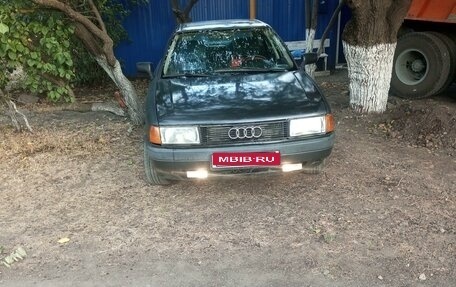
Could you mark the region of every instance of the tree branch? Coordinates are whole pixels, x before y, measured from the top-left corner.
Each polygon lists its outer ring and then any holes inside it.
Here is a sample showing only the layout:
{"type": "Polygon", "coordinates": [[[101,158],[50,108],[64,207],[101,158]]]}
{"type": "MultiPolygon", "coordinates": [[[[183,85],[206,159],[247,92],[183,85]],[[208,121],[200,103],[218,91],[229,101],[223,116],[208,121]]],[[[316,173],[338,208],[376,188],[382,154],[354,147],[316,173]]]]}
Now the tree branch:
{"type": "Polygon", "coordinates": [[[311,21],[310,28],[315,30],[317,26],[318,18],[318,14],[319,2],[321,1],[315,0],[314,0],[312,10],[312,16],[311,21]]]}
{"type": "Polygon", "coordinates": [[[311,0],[305,0],[305,26],[306,30],[309,30],[311,25],[311,0]]]}
{"type": "Polygon", "coordinates": [[[114,43],[110,36],[104,31],[96,25],[87,17],[80,13],[76,11],[69,5],[56,0],[31,0],[36,4],[52,8],[60,11],[68,17],[74,21],[83,25],[93,35],[103,42],[103,53],[106,57],[110,65],[113,66],[115,65],[116,59],[114,55],[113,50],[114,43]]]}
{"type": "Polygon", "coordinates": [[[93,0],[88,0],[89,4],[89,5],[97,20],[99,24],[102,31],[107,32],[106,27],[103,21],[98,9],[94,3],[93,0]]]}
{"type": "Polygon", "coordinates": [[[179,6],[178,0],[171,0],[171,4],[173,13],[175,14],[176,20],[179,24],[190,22],[191,22],[191,17],[190,19],[189,14],[194,5],[199,1],[197,0],[189,0],[189,1],[185,9],[182,11],[179,6]]]}
{"type": "Polygon", "coordinates": [[[198,1],[199,0],[190,0],[188,4],[187,3],[187,7],[184,10],[184,14],[188,20],[189,18],[189,14],[193,7],[198,1]]]}
{"type": "Polygon", "coordinates": [[[180,10],[179,7],[178,0],[171,0],[171,5],[173,10],[180,10]]]}
{"type": "Polygon", "coordinates": [[[183,19],[180,17],[182,16],[181,14],[182,12],[180,10],[178,0],[171,0],[171,2],[172,10],[176,18],[176,21],[179,23],[183,23],[183,19]]]}
{"type": "Polygon", "coordinates": [[[56,0],[31,0],[35,3],[39,5],[45,6],[61,11],[71,19],[84,25],[92,34],[98,35],[104,32],[92,22],[88,18],[82,14],[76,11],[69,5],[56,0]]]}
{"type": "Polygon", "coordinates": [[[33,133],[33,131],[30,125],[26,116],[21,112],[17,109],[16,105],[12,100],[8,100],[7,103],[9,107],[10,111],[10,116],[13,122],[16,127],[17,131],[21,131],[21,127],[19,123],[15,117],[14,114],[15,113],[19,114],[23,119],[24,123],[26,127],[29,132],[33,133]]]}
{"type": "Polygon", "coordinates": [[[15,103],[6,95],[5,95],[1,89],[0,90],[0,100],[4,100],[8,107],[8,111],[7,113],[11,120],[11,121],[17,132],[21,132],[22,131],[22,127],[19,121],[16,116],[16,114],[19,114],[23,119],[25,125],[29,132],[33,132],[33,131],[29,123],[27,118],[24,113],[20,112],[17,108],[15,103]]]}
{"type": "Polygon", "coordinates": [[[324,43],[329,33],[329,32],[337,19],[342,8],[345,4],[345,0],[341,0],[335,10],[331,18],[329,23],[326,28],[320,40],[320,45],[317,51],[317,53],[319,56],[322,52],[324,48],[324,43]]]}
{"type": "Polygon", "coordinates": [[[102,48],[92,34],[88,31],[86,27],[81,24],[77,22],[76,24],[75,22],[75,28],[74,32],[76,36],[80,39],[90,54],[95,55],[99,55],[103,53],[103,49],[102,48]]]}

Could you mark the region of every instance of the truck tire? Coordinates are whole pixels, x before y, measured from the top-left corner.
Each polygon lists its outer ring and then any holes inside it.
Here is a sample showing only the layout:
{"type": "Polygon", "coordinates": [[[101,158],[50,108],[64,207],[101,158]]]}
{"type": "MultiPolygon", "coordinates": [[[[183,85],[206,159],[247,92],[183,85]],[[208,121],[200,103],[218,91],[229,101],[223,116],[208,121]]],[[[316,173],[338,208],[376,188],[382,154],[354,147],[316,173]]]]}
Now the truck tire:
{"type": "MultiPolygon", "coordinates": [[[[450,39],[451,41],[452,39],[453,46],[456,50],[456,33],[452,32],[454,33],[448,33],[444,34],[447,35],[450,39]]],[[[453,79],[453,82],[456,83],[456,71],[453,79]]],[[[456,63],[454,69],[456,70],[456,63]]]]}
{"type": "Polygon", "coordinates": [[[172,182],[168,180],[162,178],[157,172],[153,165],[147,152],[147,145],[144,141],[144,164],[146,179],[149,184],[154,185],[170,185],[172,182]]]}
{"type": "Polygon", "coordinates": [[[397,37],[398,38],[400,38],[406,35],[407,34],[414,32],[415,31],[411,28],[406,26],[401,26],[401,27],[398,32],[397,37]]]}
{"type": "Polygon", "coordinates": [[[417,32],[413,32],[405,35],[398,40],[394,60],[391,83],[391,91],[393,94],[403,98],[414,99],[429,97],[440,91],[448,79],[450,71],[450,56],[447,46],[436,36],[429,33],[417,32]]]}
{"type": "Polygon", "coordinates": [[[437,37],[441,40],[442,40],[448,49],[450,57],[450,70],[449,75],[446,82],[445,82],[443,86],[437,93],[438,94],[445,91],[452,83],[456,78],[455,79],[456,73],[456,42],[455,42],[447,35],[442,33],[436,32],[427,32],[437,37]]]}

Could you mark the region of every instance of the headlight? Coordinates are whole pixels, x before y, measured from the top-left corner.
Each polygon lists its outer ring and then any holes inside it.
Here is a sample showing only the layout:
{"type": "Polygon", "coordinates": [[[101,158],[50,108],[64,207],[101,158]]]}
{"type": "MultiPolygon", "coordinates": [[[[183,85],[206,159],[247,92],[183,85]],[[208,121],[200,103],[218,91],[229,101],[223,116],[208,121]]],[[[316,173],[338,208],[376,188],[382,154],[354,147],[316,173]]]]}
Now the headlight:
{"type": "Polygon", "coordinates": [[[199,144],[200,142],[198,128],[190,126],[191,127],[160,127],[160,135],[162,144],[199,144]]]}
{"type": "Polygon", "coordinates": [[[334,120],[332,115],[328,114],[328,115],[317,117],[313,117],[297,119],[290,120],[290,137],[300,136],[320,134],[323,134],[334,131],[334,120]]]}

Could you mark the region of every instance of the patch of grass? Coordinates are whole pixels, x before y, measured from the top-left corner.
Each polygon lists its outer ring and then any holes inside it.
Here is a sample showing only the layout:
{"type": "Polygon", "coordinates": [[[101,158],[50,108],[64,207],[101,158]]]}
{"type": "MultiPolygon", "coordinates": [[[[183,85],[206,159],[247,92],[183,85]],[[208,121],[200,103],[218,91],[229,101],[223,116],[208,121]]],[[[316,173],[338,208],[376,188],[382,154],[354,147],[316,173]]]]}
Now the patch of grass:
{"type": "Polygon", "coordinates": [[[328,244],[335,240],[336,237],[335,234],[330,233],[326,233],[322,235],[323,241],[328,244]]]}

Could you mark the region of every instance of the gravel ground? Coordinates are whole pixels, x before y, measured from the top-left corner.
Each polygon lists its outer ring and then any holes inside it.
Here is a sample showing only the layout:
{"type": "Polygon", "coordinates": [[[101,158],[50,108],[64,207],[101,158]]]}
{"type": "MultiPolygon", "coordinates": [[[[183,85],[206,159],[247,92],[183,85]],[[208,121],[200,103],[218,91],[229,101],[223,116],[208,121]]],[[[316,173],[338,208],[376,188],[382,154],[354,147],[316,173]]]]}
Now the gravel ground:
{"type": "Polygon", "coordinates": [[[456,115],[456,100],[447,96],[416,102],[409,102],[392,98],[388,112],[381,116],[362,116],[354,114],[348,109],[346,72],[340,71],[331,76],[318,79],[332,105],[337,121],[337,138],[335,147],[324,172],[318,175],[295,173],[268,176],[234,177],[218,180],[181,182],[169,187],[150,187],[144,181],[142,157],[142,129],[132,129],[124,119],[103,113],[64,111],[45,105],[23,107],[36,130],[34,134],[14,134],[4,117],[0,121],[0,233],[1,259],[21,246],[27,253],[27,258],[14,263],[10,268],[0,265],[0,286],[318,286],[456,286],[456,157],[452,142],[451,115],[456,115]],[[443,128],[434,129],[427,142],[419,138],[420,126],[413,134],[410,123],[437,114],[443,128]],[[433,109],[448,109],[448,121],[433,109]],[[419,110],[431,109],[420,116],[419,110]]]}

